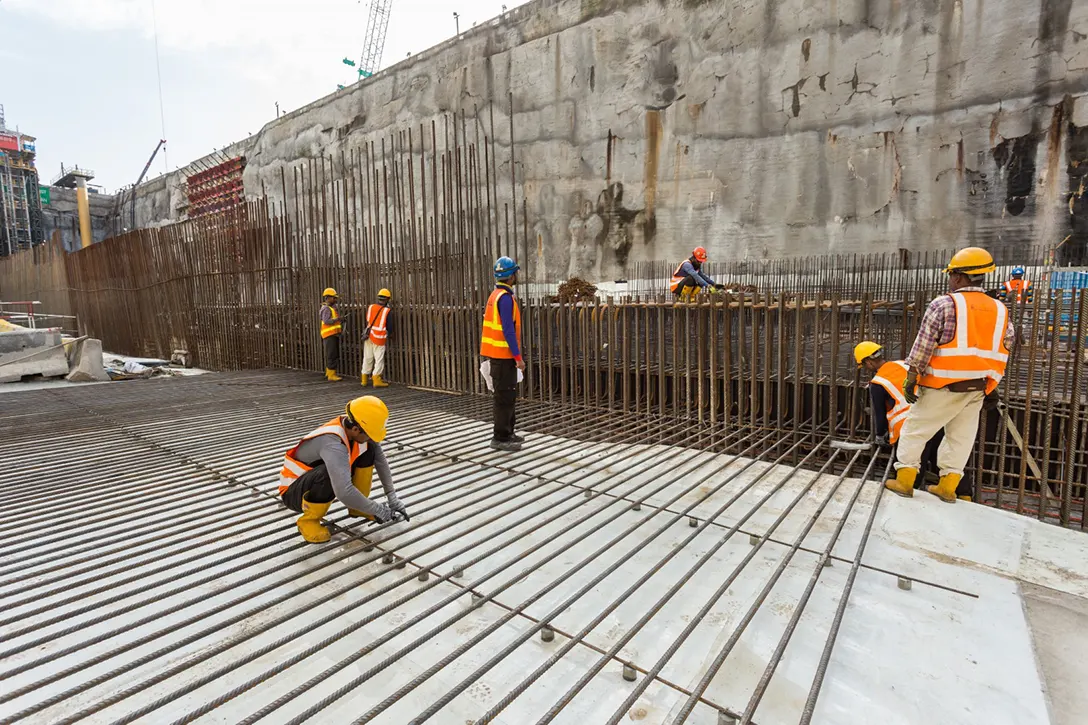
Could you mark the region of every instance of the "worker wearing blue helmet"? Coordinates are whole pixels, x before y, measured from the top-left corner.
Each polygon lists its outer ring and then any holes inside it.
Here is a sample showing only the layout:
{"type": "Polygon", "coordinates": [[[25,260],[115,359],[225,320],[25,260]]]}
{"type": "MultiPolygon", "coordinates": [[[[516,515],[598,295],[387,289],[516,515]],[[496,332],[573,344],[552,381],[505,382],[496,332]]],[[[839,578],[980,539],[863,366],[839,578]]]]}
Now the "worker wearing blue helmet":
{"type": "Polygon", "coordinates": [[[520,343],[521,320],[520,309],[514,293],[519,265],[510,257],[504,256],[495,261],[493,271],[496,282],[485,309],[481,336],[480,355],[490,360],[490,371],[494,393],[493,415],[494,421],[493,438],[490,445],[492,449],[504,451],[519,451],[524,439],[515,434],[515,409],[517,378],[518,371],[525,369],[520,343]]]}
{"type": "Polygon", "coordinates": [[[1004,288],[1000,296],[1005,302],[1010,304],[1019,303],[1025,300],[1029,303],[1033,301],[1033,286],[1031,281],[1025,279],[1025,269],[1021,266],[1017,266],[1012,269],[1009,280],[1004,283],[1004,288]]]}

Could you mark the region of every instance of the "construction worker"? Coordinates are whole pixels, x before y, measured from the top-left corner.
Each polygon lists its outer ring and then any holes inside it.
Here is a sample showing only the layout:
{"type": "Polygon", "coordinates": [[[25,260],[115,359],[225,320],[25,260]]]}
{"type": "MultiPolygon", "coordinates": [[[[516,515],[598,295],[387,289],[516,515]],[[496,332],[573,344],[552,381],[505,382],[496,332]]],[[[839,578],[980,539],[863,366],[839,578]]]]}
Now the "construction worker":
{"type": "Polygon", "coordinates": [[[492,449],[504,451],[520,451],[524,439],[515,433],[515,409],[517,378],[518,371],[525,369],[520,347],[521,316],[513,288],[517,283],[518,264],[511,257],[503,256],[496,261],[493,268],[496,285],[487,302],[484,315],[481,336],[480,355],[490,360],[490,373],[494,392],[493,413],[493,438],[490,444],[492,449]]]}
{"type": "Polygon", "coordinates": [[[996,269],[992,256],[985,249],[970,247],[956,253],[945,270],[949,277],[950,293],[933,300],[926,311],[907,361],[908,369],[903,385],[904,398],[911,406],[899,437],[896,458],[896,478],[886,481],[886,487],[900,496],[911,497],[926,444],[943,427],[945,437],[938,448],[939,484],[926,489],[946,502],[953,503],[977,434],[980,412],[986,402],[987,408],[996,407],[996,389],[1004,375],[1010,349],[1015,337],[1005,304],[987,295],[981,285],[986,275],[996,269]]]}
{"type": "MultiPolygon", "coordinates": [[[[854,356],[858,365],[873,374],[868,387],[872,408],[874,437],[881,448],[890,450],[897,444],[903,425],[912,406],[907,401],[903,390],[908,371],[907,362],[900,360],[886,361],[880,344],[870,341],[863,341],[854,347],[854,356]]],[[[935,484],[938,478],[937,455],[944,433],[942,428],[936,432],[927,443],[923,452],[920,470],[922,475],[917,478],[915,488],[920,488],[931,475],[935,484]]],[[[969,476],[965,473],[959,484],[957,495],[960,499],[971,500],[971,487],[969,476]]]]}
{"type": "Polygon", "coordinates": [[[322,294],[323,302],[320,312],[320,333],[323,341],[326,369],[326,380],[336,383],[342,379],[336,374],[340,358],[340,338],[342,331],[342,322],[337,307],[338,298],[336,290],[330,287],[325,289],[322,294]]]}
{"type": "Polygon", "coordinates": [[[713,279],[701,271],[702,264],[706,262],[708,257],[704,247],[696,247],[689,258],[681,263],[674,272],[670,284],[670,291],[678,297],[683,297],[688,295],[700,288],[714,288],[719,289],[723,286],[716,284],[713,279]]]}
{"type": "Polygon", "coordinates": [[[303,538],[310,543],[322,543],[329,540],[330,533],[320,520],[326,515],[333,500],[337,499],[347,506],[351,517],[362,517],[384,524],[397,519],[409,520],[406,508],[397,496],[388,464],[380,444],[385,439],[388,410],[383,401],[373,396],[363,396],[348,402],[344,414],[336,417],[304,436],[297,445],[286,452],[280,475],[279,494],[287,508],[302,514],[296,523],[303,538]],[[376,469],[387,499],[385,503],[376,502],[369,498],[373,474],[376,469]]]}
{"type": "Polygon", "coordinates": [[[1006,303],[1019,303],[1023,301],[1030,303],[1033,301],[1033,283],[1025,278],[1025,269],[1021,266],[1015,266],[1011,272],[1010,279],[1005,282],[1002,298],[1006,303]]]}
{"type": "Polygon", "coordinates": [[[385,287],[378,292],[377,303],[369,305],[367,313],[367,326],[364,333],[364,358],[361,377],[362,386],[367,386],[369,377],[373,373],[373,387],[380,388],[389,386],[381,377],[384,371],[386,346],[388,331],[389,306],[392,293],[385,287]]]}

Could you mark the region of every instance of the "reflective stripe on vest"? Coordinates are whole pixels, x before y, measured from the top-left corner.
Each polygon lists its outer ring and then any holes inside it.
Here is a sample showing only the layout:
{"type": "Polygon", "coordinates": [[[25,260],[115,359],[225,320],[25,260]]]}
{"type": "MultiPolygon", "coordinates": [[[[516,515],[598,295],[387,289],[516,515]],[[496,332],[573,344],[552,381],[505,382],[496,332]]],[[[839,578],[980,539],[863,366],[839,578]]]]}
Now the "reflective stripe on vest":
{"type": "Polygon", "coordinates": [[[371,304],[368,309],[367,318],[367,325],[371,328],[368,339],[378,346],[385,346],[388,334],[387,327],[387,321],[390,311],[388,306],[375,304],[371,304]]]}
{"type": "Polygon", "coordinates": [[[956,317],[955,332],[950,342],[938,346],[919,381],[920,385],[931,388],[943,388],[955,382],[985,379],[987,393],[994,391],[1004,375],[1009,353],[1003,341],[1007,327],[1008,311],[1004,304],[980,292],[958,292],[948,295],[954,300],[956,317]]]}
{"type": "Polygon", "coordinates": [[[356,443],[349,440],[339,416],[312,431],[305,436],[293,447],[285,453],[283,465],[280,472],[279,481],[279,495],[283,495],[287,489],[298,477],[311,470],[313,466],[305,463],[296,457],[298,449],[304,442],[323,435],[336,435],[349,450],[349,470],[358,457],[367,451],[367,445],[360,446],[356,443]]]}
{"type": "Polygon", "coordinates": [[[1020,279],[1007,280],[1004,284],[1007,298],[1009,293],[1016,291],[1016,302],[1021,302],[1025,292],[1030,292],[1032,285],[1031,281],[1020,279]]]}
{"type": "Polygon", "coordinates": [[[329,324],[322,320],[321,323],[320,334],[323,339],[335,335],[340,334],[342,330],[342,325],[340,321],[340,316],[335,308],[325,305],[331,312],[332,320],[329,324]]]}
{"type": "Polygon", "coordinates": [[[681,262],[673,273],[670,284],[670,291],[674,293],[676,292],[680,284],[687,276],[681,272],[684,262],[681,262]]]}
{"type": "Polygon", "coordinates": [[[891,408],[885,411],[889,428],[889,441],[894,444],[898,439],[904,423],[911,406],[906,400],[903,391],[903,386],[906,380],[908,369],[907,363],[901,361],[891,361],[884,363],[870,382],[881,386],[894,401],[891,408]]]}
{"type": "Polygon", "coordinates": [[[481,336],[480,355],[484,357],[500,359],[513,359],[514,357],[504,336],[500,316],[498,310],[498,301],[504,295],[508,294],[512,296],[516,337],[520,347],[521,335],[521,321],[519,305],[508,287],[497,287],[491,294],[486,305],[481,336]]]}

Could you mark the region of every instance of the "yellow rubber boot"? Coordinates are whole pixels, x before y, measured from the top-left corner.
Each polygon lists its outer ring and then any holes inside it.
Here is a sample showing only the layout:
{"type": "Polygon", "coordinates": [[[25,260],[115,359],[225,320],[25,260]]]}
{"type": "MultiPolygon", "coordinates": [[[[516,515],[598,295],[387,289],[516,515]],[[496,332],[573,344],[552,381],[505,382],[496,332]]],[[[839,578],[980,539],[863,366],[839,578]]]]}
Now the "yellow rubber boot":
{"type": "Polygon", "coordinates": [[[361,385],[365,388],[368,384],[369,379],[369,375],[364,373],[365,374],[361,374],[360,381],[361,379],[361,385]]]}
{"type": "MultiPolygon", "coordinates": [[[[373,471],[373,466],[356,468],[352,472],[352,482],[354,487],[364,496],[369,497],[372,483],[373,471]]],[[[355,518],[364,517],[372,520],[374,518],[361,511],[349,508],[349,516],[355,518]]]]}
{"type": "Polygon", "coordinates": [[[949,473],[941,476],[939,484],[935,486],[927,486],[928,492],[937,496],[943,501],[947,503],[955,503],[957,500],[956,491],[963,474],[949,473]]]}
{"type": "Polygon", "coordinates": [[[384,382],[384,381],[380,375],[373,375],[373,384],[375,388],[379,388],[388,387],[388,383],[384,382]]]}
{"type": "Polygon", "coordinates": [[[302,502],[302,516],[295,522],[305,541],[312,543],[323,543],[329,540],[330,534],[327,528],[320,523],[323,516],[328,512],[331,502],[321,504],[309,502],[304,496],[302,502]]]}
{"type": "Polygon", "coordinates": [[[335,370],[333,369],[326,368],[326,379],[331,382],[338,382],[342,380],[337,374],[335,370]]]}
{"type": "Polygon", "coordinates": [[[968,495],[963,495],[957,497],[959,500],[964,501],[969,503],[972,502],[972,497],[968,495]]]}
{"type": "Polygon", "coordinates": [[[898,495],[909,498],[913,497],[913,489],[918,472],[918,469],[910,468],[899,468],[896,473],[896,478],[887,480],[885,484],[886,488],[898,495]]]}

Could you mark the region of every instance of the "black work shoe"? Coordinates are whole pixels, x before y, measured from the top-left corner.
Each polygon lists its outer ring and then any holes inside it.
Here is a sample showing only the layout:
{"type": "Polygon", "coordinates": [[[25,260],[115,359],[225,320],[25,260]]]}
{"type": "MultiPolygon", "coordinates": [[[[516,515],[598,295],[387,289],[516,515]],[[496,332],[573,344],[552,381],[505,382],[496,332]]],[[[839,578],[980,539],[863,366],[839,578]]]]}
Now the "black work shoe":
{"type": "Polygon", "coordinates": [[[516,434],[510,436],[509,440],[518,444],[522,444],[526,441],[524,438],[516,434]]]}
{"type": "Polygon", "coordinates": [[[511,452],[516,452],[521,450],[521,444],[513,440],[504,440],[492,439],[490,443],[491,449],[500,451],[511,452]]]}

